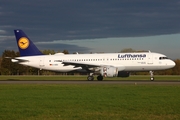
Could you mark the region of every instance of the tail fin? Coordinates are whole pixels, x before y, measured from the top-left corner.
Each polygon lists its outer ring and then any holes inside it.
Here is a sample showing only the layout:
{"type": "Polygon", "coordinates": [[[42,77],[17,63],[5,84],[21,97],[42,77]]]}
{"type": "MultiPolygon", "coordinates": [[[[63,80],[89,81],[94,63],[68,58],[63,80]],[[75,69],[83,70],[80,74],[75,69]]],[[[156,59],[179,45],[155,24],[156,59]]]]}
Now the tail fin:
{"type": "Polygon", "coordinates": [[[30,56],[39,55],[43,55],[42,53],[33,43],[28,37],[22,30],[14,30],[15,35],[16,37],[17,43],[18,49],[19,47],[20,56],[30,56]]]}

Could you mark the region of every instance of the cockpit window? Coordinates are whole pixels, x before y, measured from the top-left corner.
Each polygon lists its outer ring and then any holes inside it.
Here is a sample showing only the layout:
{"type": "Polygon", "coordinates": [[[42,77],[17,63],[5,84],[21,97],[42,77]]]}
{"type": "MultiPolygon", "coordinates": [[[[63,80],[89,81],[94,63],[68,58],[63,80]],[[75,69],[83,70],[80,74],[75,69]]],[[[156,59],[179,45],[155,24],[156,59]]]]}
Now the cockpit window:
{"type": "Polygon", "coordinates": [[[168,59],[168,57],[159,57],[159,61],[160,60],[168,59]]]}

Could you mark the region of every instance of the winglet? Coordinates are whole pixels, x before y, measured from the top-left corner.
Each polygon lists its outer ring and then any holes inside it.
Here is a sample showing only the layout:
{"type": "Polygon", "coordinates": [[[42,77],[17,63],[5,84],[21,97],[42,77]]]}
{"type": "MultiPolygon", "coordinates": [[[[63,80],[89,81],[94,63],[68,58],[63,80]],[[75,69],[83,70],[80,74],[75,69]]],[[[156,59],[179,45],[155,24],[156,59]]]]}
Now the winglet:
{"type": "Polygon", "coordinates": [[[28,37],[22,30],[16,29],[18,30],[14,30],[14,31],[16,38],[17,44],[20,54],[20,56],[30,56],[39,55],[43,55],[42,53],[33,43],[28,37]]]}

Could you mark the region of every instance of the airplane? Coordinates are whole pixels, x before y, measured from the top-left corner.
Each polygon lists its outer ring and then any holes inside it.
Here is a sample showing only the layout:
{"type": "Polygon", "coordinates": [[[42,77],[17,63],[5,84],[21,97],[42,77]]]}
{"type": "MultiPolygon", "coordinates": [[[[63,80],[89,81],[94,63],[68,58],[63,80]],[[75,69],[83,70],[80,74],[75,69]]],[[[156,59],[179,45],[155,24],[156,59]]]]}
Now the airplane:
{"type": "Polygon", "coordinates": [[[149,52],[145,52],[123,53],[105,53],[97,54],[99,53],[93,54],[69,54],[57,53],[53,55],[45,55],[40,51],[23,31],[19,29],[14,30],[14,31],[16,38],[18,48],[20,53],[20,57],[16,57],[11,59],[12,62],[16,62],[16,63],[37,68],[41,70],[46,70],[62,72],[68,72],[77,70],[84,70],[89,73],[87,79],[87,80],[91,81],[94,80],[94,74],[98,74],[97,79],[99,81],[103,80],[103,77],[128,77],[130,76],[130,72],[134,71],[149,71],[150,73],[150,80],[153,81],[154,79],[153,71],[159,70],[163,70],[172,68],[175,66],[175,62],[164,55],[160,53],[149,52]]]}

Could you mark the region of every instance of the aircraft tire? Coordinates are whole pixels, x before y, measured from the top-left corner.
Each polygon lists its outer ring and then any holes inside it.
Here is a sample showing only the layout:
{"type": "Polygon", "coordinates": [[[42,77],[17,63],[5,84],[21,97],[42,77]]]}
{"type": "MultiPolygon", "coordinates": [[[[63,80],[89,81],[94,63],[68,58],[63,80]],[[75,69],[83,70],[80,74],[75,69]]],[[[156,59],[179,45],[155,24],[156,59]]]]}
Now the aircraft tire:
{"type": "Polygon", "coordinates": [[[88,76],[87,79],[89,81],[93,81],[94,79],[94,77],[92,76],[88,76]]]}
{"type": "Polygon", "coordinates": [[[98,77],[97,75],[97,80],[100,81],[104,80],[103,79],[103,76],[99,75],[98,77]]]}
{"type": "Polygon", "coordinates": [[[153,81],[154,81],[154,77],[151,77],[150,80],[153,81]]]}

